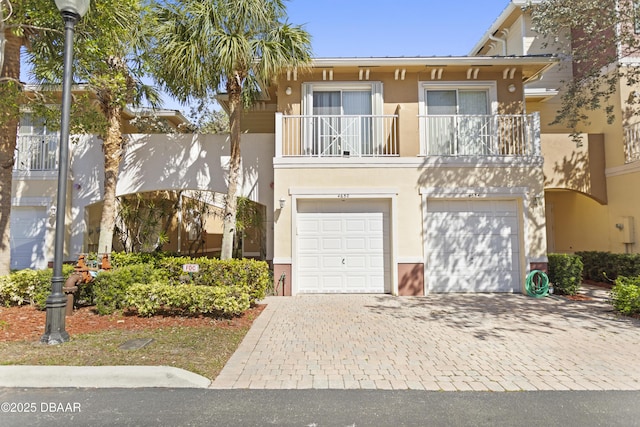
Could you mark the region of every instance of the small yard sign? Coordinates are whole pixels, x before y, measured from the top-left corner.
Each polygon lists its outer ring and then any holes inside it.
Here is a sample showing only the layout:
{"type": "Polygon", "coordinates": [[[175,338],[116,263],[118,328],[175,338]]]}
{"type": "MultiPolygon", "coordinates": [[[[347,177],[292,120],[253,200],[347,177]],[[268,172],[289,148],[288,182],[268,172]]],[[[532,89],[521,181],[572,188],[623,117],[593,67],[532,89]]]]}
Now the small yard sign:
{"type": "Polygon", "coordinates": [[[197,264],[183,264],[183,266],[182,268],[184,272],[190,273],[194,273],[199,271],[199,265],[197,264]]]}

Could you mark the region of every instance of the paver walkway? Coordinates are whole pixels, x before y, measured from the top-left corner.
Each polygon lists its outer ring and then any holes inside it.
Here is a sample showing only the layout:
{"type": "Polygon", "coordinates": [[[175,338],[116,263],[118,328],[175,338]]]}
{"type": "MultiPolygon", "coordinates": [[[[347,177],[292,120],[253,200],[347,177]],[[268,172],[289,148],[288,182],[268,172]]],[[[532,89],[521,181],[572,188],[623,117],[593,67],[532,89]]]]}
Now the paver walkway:
{"type": "MultiPolygon", "coordinates": [[[[577,302],[556,298],[536,299],[521,295],[501,294],[441,294],[420,298],[399,298],[386,295],[307,295],[292,297],[271,297],[266,300],[268,305],[216,380],[212,384],[212,388],[293,389],[318,388],[345,389],[398,389],[507,391],[530,390],[640,390],[640,321],[616,317],[611,307],[602,301],[577,302]]],[[[601,295],[605,292],[591,289],[591,294],[601,295]]]]}

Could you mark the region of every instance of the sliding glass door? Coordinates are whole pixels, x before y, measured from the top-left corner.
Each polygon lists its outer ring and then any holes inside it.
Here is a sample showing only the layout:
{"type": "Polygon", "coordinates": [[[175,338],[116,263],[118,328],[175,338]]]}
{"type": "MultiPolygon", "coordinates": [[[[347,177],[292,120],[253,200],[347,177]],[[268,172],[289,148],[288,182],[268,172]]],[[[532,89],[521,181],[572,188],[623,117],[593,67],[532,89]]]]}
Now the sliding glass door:
{"type": "Polygon", "coordinates": [[[370,90],[332,90],[330,91],[314,91],[313,93],[314,149],[315,153],[322,156],[351,155],[359,156],[366,153],[371,145],[372,135],[372,96],[370,90]]]}
{"type": "Polygon", "coordinates": [[[489,113],[489,103],[487,90],[469,89],[449,89],[437,90],[425,89],[427,124],[427,155],[469,155],[488,154],[492,137],[491,124],[491,117],[489,113]]]}

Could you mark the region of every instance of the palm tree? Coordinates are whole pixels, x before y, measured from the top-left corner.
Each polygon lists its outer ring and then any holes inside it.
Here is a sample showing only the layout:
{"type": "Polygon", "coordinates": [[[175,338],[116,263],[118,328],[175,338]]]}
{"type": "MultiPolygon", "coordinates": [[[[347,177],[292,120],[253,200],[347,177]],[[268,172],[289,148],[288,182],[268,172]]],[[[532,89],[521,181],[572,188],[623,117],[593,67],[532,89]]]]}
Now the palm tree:
{"type": "MultiPolygon", "coordinates": [[[[104,156],[104,188],[98,252],[111,253],[116,215],[116,187],[123,147],[121,114],[127,104],[138,104],[145,98],[155,107],[158,103],[158,95],[154,88],[141,83],[141,78],[144,73],[143,54],[148,41],[150,26],[144,24],[145,12],[145,0],[92,0],[92,8],[77,28],[76,46],[79,53],[75,58],[74,70],[77,77],[87,85],[97,98],[97,105],[102,115],[102,126],[84,123],[81,128],[85,130],[90,129],[98,133],[103,141],[102,148],[104,156]]],[[[54,41],[49,33],[44,33],[30,44],[28,57],[34,65],[33,73],[41,83],[59,83],[61,75],[62,44],[54,41]]]]}
{"type": "Polygon", "coordinates": [[[164,88],[182,102],[205,97],[219,92],[222,87],[228,95],[231,148],[227,194],[223,224],[222,259],[230,259],[232,255],[237,209],[237,192],[241,161],[240,144],[241,117],[244,107],[255,101],[263,85],[269,84],[282,69],[308,64],[311,57],[310,35],[300,26],[295,26],[286,22],[286,9],[282,0],[168,0],[154,10],[157,21],[154,51],[156,69],[154,74],[164,88]]]}

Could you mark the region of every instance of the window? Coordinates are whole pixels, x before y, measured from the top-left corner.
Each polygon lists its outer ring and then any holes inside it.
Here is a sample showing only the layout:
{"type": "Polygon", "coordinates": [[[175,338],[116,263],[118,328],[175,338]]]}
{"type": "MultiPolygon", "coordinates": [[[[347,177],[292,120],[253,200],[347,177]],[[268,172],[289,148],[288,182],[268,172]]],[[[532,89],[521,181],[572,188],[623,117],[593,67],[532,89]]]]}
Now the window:
{"type": "Polygon", "coordinates": [[[487,155],[490,151],[493,134],[492,115],[495,87],[487,84],[478,85],[462,84],[458,87],[441,85],[425,85],[421,94],[421,112],[423,116],[421,123],[423,130],[423,152],[427,155],[487,155]]]}
{"type": "Polygon", "coordinates": [[[376,149],[376,137],[380,125],[378,117],[382,110],[381,83],[369,83],[361,84],[355,83],[335,84],[314,83],[302,85],[304,95],[303,104],[305,135],[304,149],[306,154],[322,156],[360,156],[373,154],[376,149]]]}

